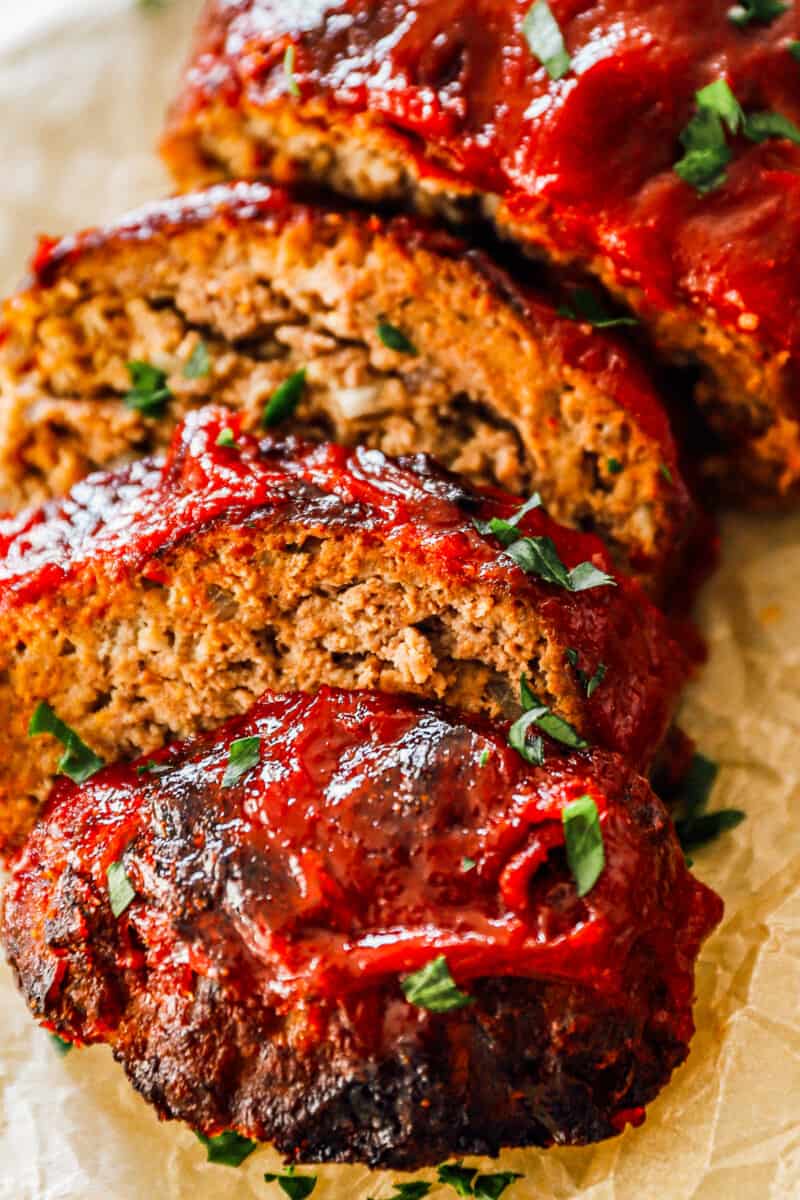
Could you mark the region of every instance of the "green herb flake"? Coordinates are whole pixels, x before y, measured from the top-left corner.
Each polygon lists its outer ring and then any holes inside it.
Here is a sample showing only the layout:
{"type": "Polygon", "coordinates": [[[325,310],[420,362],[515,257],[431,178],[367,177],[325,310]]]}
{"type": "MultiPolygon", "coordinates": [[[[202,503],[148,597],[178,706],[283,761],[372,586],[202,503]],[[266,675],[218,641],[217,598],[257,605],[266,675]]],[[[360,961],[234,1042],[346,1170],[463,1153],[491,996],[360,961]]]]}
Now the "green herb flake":
{"type": "Polygon", "coordinates": [[[623,465],[619,460],[611,456],[607,461],[607,469],[610,474],[615,475],[621,473],[623,470],[623,465]]]}
{"type": "Polygon", "coordinates": [[[800,40],[794,40],[789,42],[787,49],[790,54],[796,61],[800,62],[800,40]]]}
{"type": "Polygon", "coordinates": [[[559,716],[535,697],[524,674],[520,680],[520,703],[524,714],[511,726],[508,737],[509,745],[520,753],[523,758],[534,765],[544,765],[544,745],[541,737],[528,740],[529,729],[534,726],[553,739],[574,749],[588,749],[588,744],[568,722],[559,716]]]}
{"type": "Polygon", "coordinates": [[[218,447],[227,448],[235,447],[236,443],[236,439],[234,433],[230,428],[227,427],[222,430],[217,438],[215,443],[218,447]]]}
{"type": "Polygon", "coordinates": [[[717,764],[700,754],[695,754],[682,784],[677,803],[681,815],[674,823],[682,849],[687,853],[706,845],[722,834],[738,826],[745,818],[745,814],[739,809],[724,809],[709,813],[707,809],[718,772],[717,764]]]}
{"type": "Polygon", "coordinates": [[[604,586],[616,586],[616,580],[590,563],[585,562],[568,571],[561,559],[554,543],[550,537],[545,535],[519,539],[505,547],[505,552],[525,573],[533,575],[548,583],[576,592],[604,586]]]}
{"type": "Polygon", "coordinates": [[[484,768],[488,763],[491,756],[491,752],[488,748],[483,750],[479,758],[479,767],[484,768]]]}
{"type": "Polygon", "coordinates": [[[167,773],[170,769],[170,765],[165,763],[161,764],[151,760],[136,767],[136,775],[141,776],[147,774],[153,774],[157,775],[167,773]]]}
{"type": "Polygon", "coordinates": [[[466,856],[462,858],[461,867],[462,872],[467,873],[476,868],[476,861],[466,856]]]}
{"type": "Polygon", "coordinates": [[[152,365],[142,361],[131,361],[125,365],[133,388],[124,396],[124,402],[128,408],[141,412],[145,416],[156,418],[163,415],[167,404],[174,398],[167,384],[167,373],[152,365]]]}
{"type": "Polygon", "coordinates": [[[673,475],[669,467],[664,463],[659,463],[659,472],[670,486],[674,483],[673,475]]]}
{"type": "Polygon", "coordinates": [[[592,797],[585,795],[564,807],[562,817],[568,865],[575,881],[579,896],[585,896],[595,885],[605,866],[605,852],[597,805],[592,797]]]}
{"type": "Polygon", "coordinates": [[[552,80],[559,80],[570,70],[571,60],[566,48],[561,30],[546,0],[535,0],[523,20],[522,32],[533,54],[543,66],[552,80]]]}
{"type": "Polygon", "coordinates": [[[485,536],[494,535],[505,547],[519,539],[519,531],[517,527],[522,519],[530,512],[540,507],[542,503],[541,496],[535,492],[528,501],[508,519],[493,518],[488,521],[474,520],[473,523],[478,532],[485,536]]]}
{"type": "Polygon", "coordinates": [[[591,698],[606,676],[607,668],[603,662],[599,663],[592,677],[580,668],[578,651],[572,648],[567,648],[564,655],[575,671],[579,681],[584,689],[587,699],[591,698]]]}
{"type": "Polygon", "coordinates": [[[800,144],[800,128],[787,117],[780,113],[765,111],[748,114],[745,119],[744,132],[749,139],[758,144],[772,138],[785,138],[796,144],[800,144]]]}
{"type": "Polygon", "coordinates": [[[448,1012],[474,1003],[474,999],[459,990],[451,974],[446,958],[442,955],[434,959],[418,971],[401,980],[401,988],[409,1003],[436,1013],[448,1012]]]}
{"type": "Polygon", "coordinates": [[[126,910],[135,898],[136,893],[126,873],[123,862],[119,860],[109,866],[106,873],[110,905],[114,917],[119,918],[126,910]]]}
{"type": "Polygon", "coordinates": [[[277,388],[267,403],[262,418],[263,427],[272,428],[280,424],[293,414],[303,396],[306,386],[306,369],[301,369],[294,373],[277,388]]]}
{"type": "Polygon", "coordinates": [[[458,1196],[465,1197],[473,1196],[472,1184],[478,1173],[476,1168],[465,1167],[462,1161],[452,1163],[443,1164],[437,1168],[437,1178],[440,1183],[451,1186],[458,1196]]]}
{"type": "Polygon", "coordinates": [[[183,374],[186,379],[193,380],[208,377],[211,371],[211,359],[205,342],[200,340],[195,347],[183,370],[183,374]]]}
{"type": "Polygon", "coordinates": [[[744,28],[752,22],[770,23],[777,17],[788,10],[788,5],[775,0],[741,0],[741,2],[734,5],[728,10],[728,20],[740,28],[744,28]]]}
{"type": "Polygon", "coordinates": [[[48,1032],[48,1037],[54,1050],[60,1057],[64,1057],[74,1049],[73,1043],[52,1032],[48,1032]]]}
{"type": "Polygon", "coordinates": [[[473,1186],[473,1195],[476,1200],[498,1200],[515,1181],[523,1178],[522,1174],[511,1172],[499,1172],[492,1174],[479,1175],[475,1180],[473,1186]]]}
{"type": "Polygon", "coordinates": [[[313,1175],[297,1175],[293,1167],[289,1167],[284,1174],[264,1173],[264,1182],[276,1182],[283,1193],[291,1200],[305,1200],[314,1192],[317,1182],[317,1177],[313,1175]]]}
{"type": "Polygon", "coordinates": [[[403,331],[388,322],[379,322],[376,328],[377,336],[384,346],[396,352],[413,356],[417,356],[418,352],[414,345],[403,331]]]}
{"type": "Polygon", "coordinates": [[[410,1182],[394,1183],[393,1186],[395,1190],[389,1200],[421,1200],[430,1194],[432,1184],[422,1181],[408,1181],[410,1182]]]}
{"type": "Polygon", "coordinates": [[[574,321],[590,324],[593,328],[604,329],[638,325],[638,321],[634,316],[616,315],[608,310],[594,292],[587,288],[578,288],[572,293],[570,302],[562,305],[558,310],[559,315],[574,321]]]}
{"type": "Polygon", "coordinates": [[[57,771],[81,785],[104,766],[104,760],[93,752],[69,726],[60,720],[47,702],[41,701],[35,710],[29,723],[28,732],[30,737],[46,734],[52,735],[61,742],[65,750],[57,765],[57,771]]]}
{"type": "Polygon", "coordinates": [[[283,64],[283,68],[289,94],[296,99],[301,99],[301,91],[295,76],[296,50],[295,46],[292,44],[287,47],[284,57],[283,64]]]}
{"type": "Polygon", "coordinates": [[[235,786],[245,775],[259,764],[260,760],[262,740],[260,736],[253,736],[236,740],[230,744],[228,761],[222,781],[222,788],[228,788],[235,786]]]}
{"type": "Polygon", "coordinates": [[[196,1132],[196,1136],[206,1149],[208,1162],[237,1168],[256,1150],[258,1143],[231,1130],[223,1132],[212,1137],[196,1132]]]}
{"type": "Polygon", "coordinates": [[[697,110],[682,133],[680,139],[686,152],[674,167],[676,173],[702,195],[721,186],[726,177],[726,169],[732,157],[732,152],[727,144],[724,125],[734,135],[743,125],[743,113],[728,83],[722,78],[696,92],[695,99],[697,110]]]}

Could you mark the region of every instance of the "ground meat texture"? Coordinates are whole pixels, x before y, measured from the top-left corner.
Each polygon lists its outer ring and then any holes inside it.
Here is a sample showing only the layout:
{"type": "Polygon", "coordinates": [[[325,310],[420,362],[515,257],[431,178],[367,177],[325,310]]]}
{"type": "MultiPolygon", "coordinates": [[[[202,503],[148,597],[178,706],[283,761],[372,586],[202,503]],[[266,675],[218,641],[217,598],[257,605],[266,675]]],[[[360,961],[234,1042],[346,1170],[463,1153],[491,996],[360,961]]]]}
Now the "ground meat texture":
{"type": "MultiPolygon", "coordinates": [[[[310,690],[322,685],[414,692],[492,716],[519,714],[519,679],[526,673],[534,693],[589,739],[647,764],[666,732],[686,673],[686,661],[666,621],[635,583],[622,579],[577,593],[522,572],[492,535],[480,535],[473,521],[513,516],[519,502],[506,496],[475,493],[421,457],[394,462],[378,451],[248,438],[225,409],[205,409],[190,415],[163,464],[144,461],[76,486],[68,498],[0,522],[0,712],[6,752],[0,760],[0,822],[5,840],[21,837],[51,784],[59,747],[25,736],[32,711],[43,700],[105,760],[136,756],[244,711],[266,688],[310,690]],[[226,428],[237,439],[233,448],[217,445],[226,428]],[[602,663],[602,683],[586,696],[602,663]]],[[[608,555],[596,538],[564,530],[536,509],[519,523],[522,534],[552,539],[554,551],[570,570],[582,562],[610,572],[608,555]]]]}
{"type": "Polygon", "coordinates": [[[616,756],[601,752],[563,757],[550,745],[544,767],[528,767],[494,724],[409,699],[325,688],[315,696],[270,694],[221,730],[169,748],[150,763],[106,768],[82,787],[62,780],[16,865],[6,894],[3,933],[7,953],[35,1017],[67,1040],[109,1043],[139,1091],[165,1116],[182,1118],[209,1135],[231,1127],[257,1140],[270,1140],[291,1159],[414,1168],[457,1154],[493,1154],[506,1145],[593,1142],[634,1123],[686,1054],[692,1031],[693,966],[701,943],[721,918],[722,902],[689,874],[668,816],[646,783],[616,756]],[[595,799],[607,863],[592,889],[581,899],[566,862],[562,816],[565,805],[585,794],[595,799]],[[437,1014],[406,1001],[400,981],[441,955],[470,1006],[437,1014]],[[258,761],[233,785],[223,783],[233,741],[259,737],[258,761]],[[106,870],[119,862],[136,895],[120,917],[111,913],[106,870]]]}
{"type": "Polygon", "coordinates": [[[423,451],[474,480],[526,495],[538,488],[556,519],[605,536],[619,560],[660,593],[675,573],[695,520],[664,412],[645,373],[613,337],[558,316],[550,305],[512,282],[479,254],[447,235],[405,220],[385,221],[293,203],[286,194],[258,185],[239,185],[151,206],[109,228],[41,246],[31,283],[4,306],[5,342],[0,348],[0,510],[62,494],[92,469],[112,467],[167,444],[175,424],[186,411],[212,398],[244,413],[247,428],[256,429],[275,390],[299,370],[307,371],[304,394],[288,429],[349,444],[365,444],[395,455],[423,451]],[[132,387],[126,363],[144,361],[164,371],[171,398],[150,415],[132,409],[123,400],[132,387]],[[410,352],[386,346],[379,329],[388,322],[409,339],[410,352]],[[207,372],[198,374],[196,354],[202,342],[208,355],[207,372]]]}
{"type": "Polygon", "coordinates": [[[348,0],[299,6],[280,0],[253,0],[233,5],[210,0],[164,142],[164,157],[182,186],[231,175],[264,174],[282,180],[310,177],[371,201],[391,199],[459,218],[481,213],[535,254],[589,273],[638,313],[655,346],[668,361],[701,365],[697,400],[722,447],[708,458],[707,471],[747,500],[796,500],[800,490],[800,427],[797,410],[800,345],[800,148],[787,138],[730,138],[733,156],[722,185],[703,196],[674,172],[699,88],[725,77],[746,113],[771,111],[800,124],[800,74],[788,46],[799,33],[793,8],[742,27],[730,21],[731,0],[709,0],[699,21],[695,1],[606,0],[601,4],[550,0],[572,64],[562,78],[553,81],[523,36],[523,19],[531,5],[515,0],[348,0]],[[294,89],[288,85],[283,54],[294,45],[294,89]]]}

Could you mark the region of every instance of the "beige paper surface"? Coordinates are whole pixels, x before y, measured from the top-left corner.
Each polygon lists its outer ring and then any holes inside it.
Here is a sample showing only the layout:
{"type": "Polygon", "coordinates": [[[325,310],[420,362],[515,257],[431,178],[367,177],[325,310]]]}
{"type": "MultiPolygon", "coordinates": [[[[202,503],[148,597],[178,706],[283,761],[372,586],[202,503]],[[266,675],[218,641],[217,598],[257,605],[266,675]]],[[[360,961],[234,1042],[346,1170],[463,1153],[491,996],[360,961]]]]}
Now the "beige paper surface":
{"type": "MultiPolygon", "coordinates": [[[[724,565],[704,595],[700,618],[711,648],[710,664],[687,698],[682,722],[722,767],[712,805],[743,807],[750,819],[696,858],[696,871],[726,898],[726,921],[703,953],[699,971],[698,1031],[688,1063],[653,1107],[645,1126],[601,1147],[585,1150],[507,1153],[501,1167],[524,1172],[526,1178],[505,1193],[508,1200],[797,1200],[800,1194],[800,546],[800,516],[785,519],[729,518],[724,525],[724,565]]],[[[151,149],[199,6],[198,0],[174,0],[160,11],[145,12],[126,0],[86,0],[68,5],[57,0],[0,0],[0,288],[7,291],[21,275],[36,232],[60,233],[113,215],[168,189],[151,149]]],[[[278,1161],[268,1149],[255,1155],[239,1170],[206,1165],[203,1149],[182,1125],[161,1124],[132,1090],[106,1050],[93,1047],[60,1060],[30,1018],[4,966],[0,971],[0,1200],[183,1200],[221,1200],[282,1195],[262,1178],[278,1161]]],[[[362,1168],[322,1169],[314,1200],[363,1200],[390,1196],[392,1175],[375,1176],[362,1168]]],[[[454,1194],[440,1188],[433,1200],[454,1194]]]]}

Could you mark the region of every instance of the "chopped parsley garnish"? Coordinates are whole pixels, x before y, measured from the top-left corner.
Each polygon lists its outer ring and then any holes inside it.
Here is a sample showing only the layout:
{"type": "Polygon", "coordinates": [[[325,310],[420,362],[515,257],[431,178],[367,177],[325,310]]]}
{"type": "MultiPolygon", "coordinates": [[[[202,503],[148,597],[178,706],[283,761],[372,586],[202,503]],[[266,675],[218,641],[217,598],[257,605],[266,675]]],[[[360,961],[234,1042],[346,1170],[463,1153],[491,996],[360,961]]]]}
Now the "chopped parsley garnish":
{"type": "Polygon", "coordinates": [[[477,1200],[498,1200],[509,1187],[516,1181],[524,1177],[521,1173],[509,1172],[499,1172],[491,1174],[479,1175],[473,1186],[473,1194],[477,1200]]]}
{"type": "Polygon", "coordinates": [[[800,128],[788,118],[780,113],[765,111],[748,114],[745,120],[744,131],[747,137],[756,143],[760,143],[771,138],[785,138],[800,145],[800,128]]]}
{"type": "Polygon", "coordinates": [[[268,428],[275,427],[292,415],[297,407],[304,393],[306,385],[306,369],[300,369],[283,382],[275,391],[265,406],[261,424],[268,428]]]}
{"type": "Polygon", "coordinates": [[[479,767],[483,768],[486,766],[491,756],[491,753],[489,749],[484,749],[481,754],[479,758],[479,767]]]}
{"type": "Polygon", "coordinates": [[[295,77],[295,69],[296,51],[295,46],[292,44],[287,47],[284,57],[283,67],[288,89],[290,95],[296,99],[301,98],[301,91],[299,86],[295,77]]]}
{"type": "Polygon", "coordinates": [[[592,797],[585,795],[566,805],[562,813],[567,859],[579,896],[585,896],[593,887],[605,867],[605,851],[596,803],[592,797]]]}
{"type": "Polygon", "coordinates": [[[238,1167],[256,1150],[258,1143],[231,1130],[210,1137],[195,1131],[196,1136],[206,1149],[207,1161],[214,1164],[238,1167]]]}
{"type": "Polygon", "coordinates": [[[606,676],[607,668],[604,663],[600,663],[591,677],[579,667],[579,654],[574,648],[568,648],[565,653],[566,657],[573,668],[585,692],[587,699],[591,698],[606,676]]]}
{"type": "Polygon", "coordinates": [[[687,153],[675,164],[675,170],[681,178],[702,194],[712,191],[725,181],[727,166],[733,156],[726,139],[725,129],[732,135],[741,134],[758,144],[770,138],[787,138],[800,144],[800,129],[788,118],[779,113],[763,112],[745,114],[726,80],[719,79],[697,92],[695,96],[697,111],[680,136],[687,153]]]}
{"type": "Polygon", "coordinates": [[[193,380],[207,377],[211,370],[211,359],[205,342],[201,340],[196,346],[184,368],[183,374],[186,379],[193,380]]]}
{"type": "Polygon", "coordinates": [[[609,473],[615,475],[621,473],[623,470],[623,464],[617,459],[613,457],[607,458],[607,469],[609,473]]]}
{"type": "Polygon", "coordinates": [[[732,157],[732,152],[727,144],[723,121],[732,134],[739,130],[741,110],[726,80],[718,80],[695,93],[697,111],[679,137],[687,153],[673,167],[677,174],[688,184],[703,194],[720,186],[726,178],[725,170],[732,157]]]}
{"type": "Polygon", "coordinates": [[[541,506],[541,496],[535,492],[532,497],[515,513],[507,520],[500,518],[493,518],[488,521],[474,520],[475,528],[484,536],[493,535],[505,546],[510,545],[519,538],[518,524],[527,513],[541,506]]]}
{"type": "Polygon", "coordinates": [[[466,873],[474,869],[477,865],[475,860],[465,856],[462,858],[461,867],[462,872],[466,873]]]}
{"type": "Polygon", "coordinates": [[[114,918],[120,917],[134,900],[136,895],[135,891],[126,873],[123,862],[119,860],[109,866],[106,873],[110,905],[114,918]]]}
{"type": "Polygon", "coordinates": [[[542,765],[544,760],[544,751],[542,739],[538,738],[528,741],[528,732],[532,725],[560,743],[574,749],[588,749],[588,744],[568,722],[556,714],[547,706],[542,704],[533,694],[524,674],[520,681],[520,701],[524,714],[511,727],[508,738],[509,744],[521,754],[523,758],[535,765],[542,765]]]}
{"type": "Polygon", "coordinates": [[[682,783],[678,803],[681,816],[674,823],[684,854],[701,847],[716,839],[719,835],[736,827],[745,819],[745,814],[739,809],[724,809],[709,813],[707,809],[711,794],[718,772],[717,764],[700,754],[696,754],[682,783]]]}
{"type": "Polygon", "coordinates": [[[28,736],[47,734],[54,736],[61,742],[65,750],[57,765],[58,772],[67,776],[78,784],[82,784],[104,766],[104,760],[93,752],[72,729],[59,719],[49,704],[42,700],[35,710],[31,718],[28,729],[28,736]]]}
{"type": "Polygon", "coordinates": [[[48,1032],[48,1036],[55,1051],[60,1057],[64,1057],[72,1051],[74,1047],[73,1043],[52,1032],[48,1032]]]}
{"type": "Polygon", "coordinates": [[[546,0],[535,0],[523,20],[522,31],[531,50],[553,80],[559,80],[570,70],[571,60],[566,48],[561,30],[546,0]]]}
{"type": "Polygon", "coordinates": [[[170,768],[169,764],[160,764],[150,759],[147,763],[137,766],[136,771],[136,775],[153,774],[162,774],[168,772],[170,768]]]}
{"type": "Polygon", "coordinates": [[[626,326],[634,326],[638,324],[638,320],[633,316],[616,315],[609,311],[593,291],[587,288],[578,288],[571,294],[570,302],[559,306],[558,314],[571,320],[590,324],[593,328],[604,329],[626,326]]]}
{"type": "Polygon", "coordinates": [[[126,364],[126,368],[130,377],[132,388],[124,397],[125,406],[154,418],[163,415],[167,404],[173,399],[172,394],[167,384],[167,373],[160,369],[143,361],[133,361],[126,364]]]}
{"type": "Polygon", "coordinates": [[[259,764],[262,740],[260,736],[253,736],[236,740],[230,744],[228,761],[222,782],[222,788],[228,788],[234,786],[250,771],[259,764]]]}
{"type": "Polygon", "coordinates": [[[741,0],[741,2],[734,5],[728,10],[728,19],[734,24],[741,28],[745,27],[752,22],[769,23],[788,9],[788,5],[777,0],[741,0]]]}
{"type": "Polygon", "coordinates": [[[525,573],[537,576],[545,581],[575,592],[606,586],[616,586],[616,580],[589,562],[582,562],[569,571],[561,560],[554,542],[546,535],[534,537],[520,537],[516,525],[524,514],[542,503],[537,493],[509,520],[494,518],[488,521],[477,520],[473,522],[478,532],[485,536],[492,535],[503,545],[505,552],[525,573]]]}
{"type": "Polygon", "coordinates": [[[216,446],[226,448],[234,447],[236,444],[236,439],[234,433],[230,428],[226,427],[220,433],[216,440],[216,446]]]}
{"type": "Polygon", "coordinates": [[[659,463],[659,471],[666,481],[670,484],[674,483],[673,475],[669,467],[664,463],[659,463]]]}
{"type": "Polygon", "coordinates": [[[800,61],[800,40],[793,40],[788,45],[788,51],[796,61],[800,61]]]}
{"type": "Polygon", "coordinates": [[[276,1182],[285,1195],[292,1200],[304,1200],[312,1194],[317,1184],[317,1177],[312,1175],[296,1175],[294,1167],[289,1167],[284,1174],[264,1173],[264,1182],[276,1182]]]}
{"type": "Polygon", "coordinates": [[[404,332],[392,324],[385,322],[379,322],[376,328],[377,335],[384,346],[396,352],[413,356],[419,355],[417,349],[404,332]]]}
{"type": "Polygon", "coordinates": [[[457,1195],[464,1197],[473,1196],[472,1183],[478,1173],[477,1168],[464,1167],[463,1162],[441,1164],[437,1170],[438,1181],[453,1188],[457,1195]]]}
{"type": "Polygon", "coordinates": [[[474,1003],[474,999],[459,990],[451,974],[445,956],[441,955],[401,981],[401,988],[409,1003],[436,1013],[442,1013],[461,1008],[474,1003]]]}

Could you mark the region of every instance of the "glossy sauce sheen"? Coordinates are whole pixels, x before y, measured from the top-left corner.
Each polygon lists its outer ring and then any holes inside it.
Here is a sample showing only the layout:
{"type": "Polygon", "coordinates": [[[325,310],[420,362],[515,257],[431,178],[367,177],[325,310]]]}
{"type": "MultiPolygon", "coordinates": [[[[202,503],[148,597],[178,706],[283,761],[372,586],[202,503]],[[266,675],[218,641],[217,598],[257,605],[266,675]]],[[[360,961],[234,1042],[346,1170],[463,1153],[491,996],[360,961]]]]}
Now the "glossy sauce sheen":
{"type": "MultiPolygon", "coordinates": [[[[193,989],[195,976],[220,978],[231,996],[287,1013],[297,1006],[337,1002],[386,985],[399,990],[399,978],[444,953],[457,982],[466,987],[479,977],[508,976],[574,983],[626,1005],[635,1021],[651,990],[632,986],[631,963],[646,955],[649,978],[663,981],[663,1001],[681,1041],[691,1036],[692,965],[700,944],[721,917],[721,901],[688,873],[668,817],[645,783],[612,754],[560,756],[551,747],[546,768],[531,768],[506,743],[504,729],[399,697],[323,689],[316,695],[265,696],[249,713],[215,732],[154,756],[163,773],[139,773],[135,765],[107,767],[82,787],[61,780],[37,829],[18,859],[7,895],[5,928],[22,929],[27,919],[38,953],[53,957],[44,1008],[56,1011],[69,957],[48,929],[72,928],[68,944],[77,953],[80,926],[60,907],[68,894],[92,924],[106,925],[107,868],[120,859],[137,896],[113,927],[119,971],[148,969],[152,987],[193,989]],[[607,865],[589,895],[579,899],[565,862],[562,816],[564,805],[587,793],[597,802],[607,865]],[[232,788],[221,786],[233,739],[260,736],[260,763],[232,788]]],[[[88,1042],[108,1032],[87,1018],[74,1034],[88,1042]]]]}
{"type": "Polygon", "coordinates": [[[515,218],[548,224],[553,244],[564,252],[607,257],[622,283],[642,289],[645,305],[661,311],[682,303],[716,311],[722,321],[756,335],[775,349],[800,350],[800,148],[784,138],[758,145],[738,137],[726,184],[706,197],[698,194],[672,171],[682,152],[679,137],[693,114],[695,91],[725,76],[746,112],[772,110],[800,124],[800,64],[788,52],[789,43],[800,36],[793,4],[779,18],[738,28],[727,18],[731,0],[633,0],[549,0],[573,63],[562,80],[552,81],[530,50],[521,30],[530,0],[303,0],[242,0],[210,5],[183,103],[188,110],[216,97],[257,107],[287,96],[282,54],[296,41],[294,77],[305,101],[324,99],[336,109],[373,112],[408,141],[422,171],[465,188],[500,195],[515,218]]]}
{"type": "MultiPolygon", "coordinates": [[[[467,258],[502,303],[509,303],[530,325],[535,336],[541,340],[544,354],[587,373],[597,386],[631,415],[644,434],[657,442],[661,459],[674,473],[675,504],[682,503],[689,514],[691,504],[679,471],[677,451],[666,413],[645,370],[617,336],[592,329],[586,324],[559,317],[552,305],[531,288],[521,286],[483,254],[443,230],[416,219],[399,217],[389,220],[363,215],[354,218],[410,250],[417,247],[446,258],[467,258]]],[[[113,223],[60,239],[43,238],[31,265],[30,284],[47,289],[81,257],[126,242],[141,242],[178,236],[196,227],[216,220],[230,227],[248,224],[273,228],[291,223],[332,225],[337,219],[335,211],[298,203],[285,190],[258,183],[237,182],[150,204],[113,223]]],[[[7,304],[13,309],[14,297],[7,304]]]]}
{"type": "Polygon", "coordinates": [[[500,492],[467,490],[456,478],[432,466],[423,456],[394,461],[377,451],[247,437],[240,434],[237,416],[211,407],[192,414],[176,432],[166,463],[140,462],[117,474],[96,476],[76,486],[68,498],[0,521],[0,612],[57,592],[66,585],[92,590],[91,580],[100,576],[170,582],[169,554],[185,540],[225,524],[239,528],[296,525],[322,536],[345,537],[350,531],[390,550],[445,583],[485,589],[499,597],[512,594],[529,603],[565,644],[578,650],[582,669],[591,677],[602,661],[607,669],[604,683],[585,701],[587,730],[595,743],[630,754],[635,763],[647,763],[665,735],[686,671],[686,655],[673,639],[673,628],[635,583],[616,575],[600,539],[564,529],[536,508],[518,526],[525,536],[550,536],[568,569],[586,560],[616,578],[616,584],[573,593],[524,573],[504,552],[495,538],[477,533],[473,519],[510,518],[521,502],[500,492]],[[215,444],[222,428],[238,433],[237,448],[221,448],[215,444]]]}

